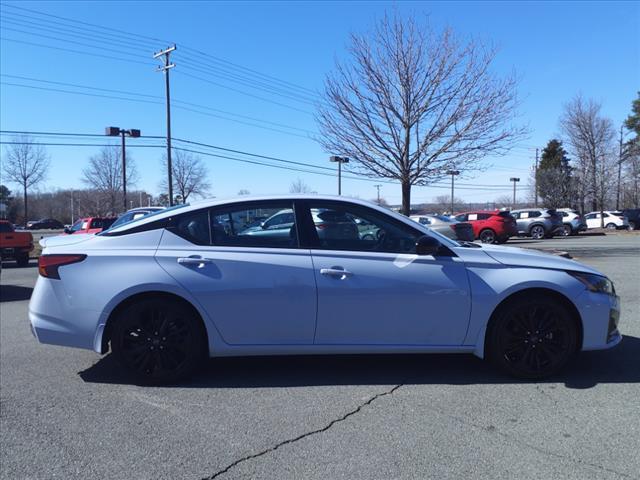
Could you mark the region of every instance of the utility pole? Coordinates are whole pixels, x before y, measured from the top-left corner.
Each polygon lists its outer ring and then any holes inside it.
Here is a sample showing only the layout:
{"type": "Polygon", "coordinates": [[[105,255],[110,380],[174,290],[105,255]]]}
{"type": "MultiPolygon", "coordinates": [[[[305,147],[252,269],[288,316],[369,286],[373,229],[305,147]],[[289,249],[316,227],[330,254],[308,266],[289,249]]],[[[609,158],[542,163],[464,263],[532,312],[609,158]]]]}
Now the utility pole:
{"type": "Polygon", "coordinates": [[[537,209],[538,205],[538,175],[537,177],[538,171],[539,150],[540,149],[536,148],[535,155],[535,161],[534,182],[534,205],[537,209]]]}
{"type": "Polygon", "coordinates": [[[511,177],[509,181],[513,182],[513,209],[515,209],[516,205],[516,183],[520,181],[520,178],[515,177],[511,177]]]}
{"type": "Polygon", "coordinates": [[[126,181],[126,153],[125,136],[130,136],[133,138],[139,138],[141,134],[140,130],[136,129],[125,130],[118,127],[106,127],[105,132],[106,136],[121,136],[122,162],[122,171],[123,193],[123,199],[124,211],[127,211],[127,204],[126,181]]]}
{"type": "Polygon", "coordinates": [[[380,205],[380,189],[382,185],[378,184],[374,185],[374,186],[377,190],[377,204],[380,205]]]}
{"type": "Polygon", "coordinates": [[[169,70],[175,67],[175,64],[170,63],[170,53],[176,49],[176,44],[164,50],[154,53],[153,58],[156,59],[164,55],[164,65],[157,68],[157,71],[163,71],[165,75],[166,107],[167,139],[167,159],[168,181],[168,187],[169,205],[173,206],[172,166],[171,133],[170,100],[170,91],[169,70]]]}
{"type": "Polygon", "coordinates": [[[448,175],[451,175],[451,203],[450,214],[453,215],[454,213],[454,177],[460,174],[460,172],[456,170],[449,170],[445,173],[448,175]]]}
{"type": "Polygon", "coordinates": [[[621,124],[620,130],[619,149],[618,172],[617,186],[616,207],[617,212],[620,208],[620,204],[621,182],[621,168],[623,160],[623,127],[621,124]]]}
{"type": "Polygon", "coordinates": [[[338,195],[341,195],[341,165],[344,163],[348,163],[350,159],[346,157],[332,156],[330,158],[331,163],[332,162],[337,162],[338,164],[338,195]]]}
{"type": "Polygon", "coordinates": [[[72,226],[74,222],[74,207],[73,190],[71,190],[71,222],[72,226]]]}

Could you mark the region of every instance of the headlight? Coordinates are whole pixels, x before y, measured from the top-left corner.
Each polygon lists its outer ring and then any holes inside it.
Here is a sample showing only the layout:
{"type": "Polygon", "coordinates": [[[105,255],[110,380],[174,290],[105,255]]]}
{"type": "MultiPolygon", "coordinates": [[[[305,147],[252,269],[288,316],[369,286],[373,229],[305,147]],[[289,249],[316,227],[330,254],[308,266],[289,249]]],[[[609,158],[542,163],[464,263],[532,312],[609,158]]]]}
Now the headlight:
{"type": "Polygon", "coordinates": [[[606,277],[594,274],[579,272],[572,272],[567,272],[586,286],[585,287],[591,292],[602,293],[610,295],[615,295],[615,290],[612,282],[606,277]]]}

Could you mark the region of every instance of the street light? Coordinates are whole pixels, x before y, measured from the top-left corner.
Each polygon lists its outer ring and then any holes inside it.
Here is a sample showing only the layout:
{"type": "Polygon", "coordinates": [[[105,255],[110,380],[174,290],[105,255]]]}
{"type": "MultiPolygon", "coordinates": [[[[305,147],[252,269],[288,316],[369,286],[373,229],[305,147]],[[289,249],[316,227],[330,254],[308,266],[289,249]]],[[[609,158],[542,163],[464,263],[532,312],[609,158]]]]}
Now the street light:
{"type": "Polygon", "coordinates": [[[516,183],[520,181],[520,178],[515,177],[511,177],[509,181],[513,182],[513,209],[515,209],[516,205],[516,183]]]}
{"type": "Polygon", "coordinates": [[[118,127],[105,127],[105,134],[108,136],[121,136],[122,140],[122,168],[123,190],[123,199],[124,211],[127,211],[126,177],[126,159],[125,136],[129,136],[133,138],[137,138],[141,136],[141,132],[137,129],[133,129],[125,130],[118,127]]]}
{"type": "Polygon", "coordinates": [[[341,165],[344,163],[348,163],[350,159],[346,157],[332,156],[330,158],[331,163],[332,162],[337,162],[338,164],[338,195],[341,195],[341,165]]]}
{"type": "Polygon", "coordinates": [[[460,172],[456,170],[449,170],[446,173],[447,175],[451,175],[451,209],[450,214],[453,215],[454,213],[454,177],[460,174],[460,172]]]}

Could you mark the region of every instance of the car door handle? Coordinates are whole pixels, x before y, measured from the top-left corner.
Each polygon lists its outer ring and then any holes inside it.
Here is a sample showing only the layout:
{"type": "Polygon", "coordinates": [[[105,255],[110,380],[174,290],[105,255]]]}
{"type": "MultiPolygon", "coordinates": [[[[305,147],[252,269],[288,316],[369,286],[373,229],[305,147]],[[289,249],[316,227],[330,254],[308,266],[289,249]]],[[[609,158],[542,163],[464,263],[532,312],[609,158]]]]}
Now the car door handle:
{"type": "Polygon", "coordinates": [[[201,269],[205,264],[209,264],[213,262],[213,259],[204,258],[197,256],[192,256],[188,257],[181,257],[177,259],[178,264],[185,265],[197,265],[201,269]]]}
{"type": "Polygon", "coordinates": [[[322,268],[320,271],[321,275],[329,276],[344,279],[353,275],[353,273],[341,268],[335,267],[330,268],[322,268]]]}

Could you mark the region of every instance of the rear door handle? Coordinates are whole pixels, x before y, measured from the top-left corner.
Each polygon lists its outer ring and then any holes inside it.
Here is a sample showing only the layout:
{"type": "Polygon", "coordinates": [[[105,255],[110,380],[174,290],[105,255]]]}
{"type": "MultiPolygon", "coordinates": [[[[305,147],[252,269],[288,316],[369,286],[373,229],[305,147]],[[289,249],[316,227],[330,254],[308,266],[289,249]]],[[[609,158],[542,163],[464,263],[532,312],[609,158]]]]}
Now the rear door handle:
{"type": "Polygon", "coordinates": [[[198,256],[192,256],[188,257],[181,257],[177,259],[178,264],[185,265],[196,265],[200,268],[204,267],[205,264],[209,264],[214,261],[211,259],[205,258],[198,256]]]}
{"type": "Polygon", "coordinates": [[[320,270],[320,274],[323,275],[341,279],[341,281],[353,275],[353,273],[346,270],[340,267],[333,267],[331,268],[323,268],[320,270]]]}

